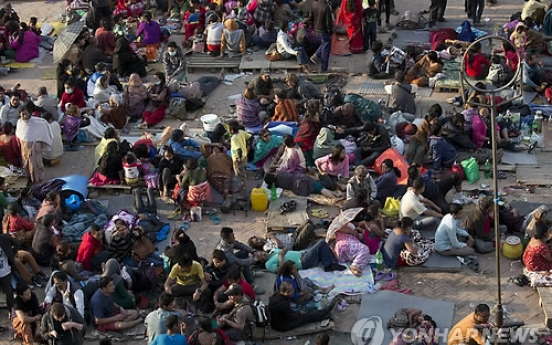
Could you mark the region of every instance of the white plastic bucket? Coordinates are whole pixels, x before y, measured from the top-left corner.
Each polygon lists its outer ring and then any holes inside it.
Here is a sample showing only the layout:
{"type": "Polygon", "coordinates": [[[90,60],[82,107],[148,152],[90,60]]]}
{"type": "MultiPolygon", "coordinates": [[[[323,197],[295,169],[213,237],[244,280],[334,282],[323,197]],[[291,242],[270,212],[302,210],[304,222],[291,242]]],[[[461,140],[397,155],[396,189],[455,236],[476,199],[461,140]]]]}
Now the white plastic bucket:
{"type": "Polygon", "coordinates": [[[205,114],[207,115],[203,115],[200,119],[203,125],[203,129],[208,132],[210,132],[214,131],[215,126],[220,123],[220,118],[215,114],[205,114]]]}
{"type": "Polygon", "coordinates": [[[192,207],[190,210],[191,220],[194,222],[200,222],[202,219],[202,208],[200,207],[192,207]]]}

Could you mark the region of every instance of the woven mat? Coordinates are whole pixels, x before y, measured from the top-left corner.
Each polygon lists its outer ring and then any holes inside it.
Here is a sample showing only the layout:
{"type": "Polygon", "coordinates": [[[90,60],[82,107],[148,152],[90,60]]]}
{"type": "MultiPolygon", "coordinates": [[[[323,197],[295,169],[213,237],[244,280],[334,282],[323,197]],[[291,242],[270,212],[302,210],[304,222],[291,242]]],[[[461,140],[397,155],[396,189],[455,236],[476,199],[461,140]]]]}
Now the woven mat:
{"type": "Polygon", "coordinates": [[[44,70],[42,76],[41,75],[41,80],[56,80],[56,68],[48,68],[44,70]]]}
{"type": "MultiPolygon", "coordinates": [[[[358,94],[379,95],[383,95],[387,94],[385,91],[383,83],[365,82],[360,85],[358,90],[358,94]]],[[[419,87],[416,93],[416,97],[430,97],[433,92],[433,88],[425,87],[419,87]]]]}

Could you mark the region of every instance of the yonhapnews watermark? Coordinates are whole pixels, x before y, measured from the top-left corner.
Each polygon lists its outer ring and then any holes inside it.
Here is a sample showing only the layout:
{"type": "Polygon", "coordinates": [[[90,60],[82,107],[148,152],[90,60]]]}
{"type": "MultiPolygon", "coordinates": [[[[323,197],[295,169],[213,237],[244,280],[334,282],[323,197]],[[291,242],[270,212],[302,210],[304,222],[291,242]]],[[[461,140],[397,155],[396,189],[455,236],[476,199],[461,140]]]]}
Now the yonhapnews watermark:
{"type": "Polygon", "coordinates": [[[433,337],[437,343],[446,344],[449,336],[456,338],[462,338],[466,339],[483,337],[487,339],[493,339],[498,338],[499,343],[508,343],[508,338],[511,343],[531,344],[537,343],[540,335],[544,335],[543,328],[523,327],[516,327],[500,329],[496,328],[468,329],[466,333],[462,334],[461,330],[455,329],[451,335],[451,328],[435,328],[433,334],[427,334],[426,329],[406,328],[395,328],[387,329],[381,317],[377,316],[371,316],[371,317],[360,319],[354,325],[351,331],[351,339],[353,345],[383,345],[386,339],[388,344],[390,340],[398,336],[402,337],[403,342],[408,344],[417,342],[421,338],[429,338],[433,337]]]}

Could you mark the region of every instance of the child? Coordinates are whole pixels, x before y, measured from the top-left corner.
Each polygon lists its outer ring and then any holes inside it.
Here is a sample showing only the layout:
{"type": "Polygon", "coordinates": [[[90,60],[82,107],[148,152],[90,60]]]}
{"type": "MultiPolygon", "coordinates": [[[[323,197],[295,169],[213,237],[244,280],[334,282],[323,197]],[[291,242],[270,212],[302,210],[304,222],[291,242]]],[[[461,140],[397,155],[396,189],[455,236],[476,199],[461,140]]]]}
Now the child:
{"type": "Polygon", "coordinates": [[[522,23],[518,23],[515,30],[510,36],[510,40],[512,43],[518,50],[520,57],[522,60],[524,59],[525,49],[527,45],[527,37],[525,32],[526,26],[522,23]]]}
{"type": "Polygon", "coordinates": [[[491,64],[489,68],[489,72],[486,79],[490,83],[495,86],[504,84],[507,80],[508,75],[503,64],[501,64],[500,57],[496,55],[493,55],[490,60],[491,64]]]}
{"type": "Polygon", "coordinates": [[[253,284],[253,273],[252,275],[251,267],[261,254],[261,252],[256,252],[249,246],[235,239],[235,236],[232,228],[222,227],[220,234],[221,239],[220,239],[215,248],[224,252],[227,260],[228,264],[235,264],[241,267],[245,279],[249,284],[253,284]],[[251,256],[248,254],[254,254],[251,256]]]}
{"type": "Polygon", "coordinates": [[[199,53],[203,53],[205,49],[205,38],[202,29],[198,27],[198,28],[195,29],[194,34],[190,39],[191,39],[192,45],[192,51],[195,52],[199,53]]]}
{"type": "Polygon", "coordinates": [[[371,61],[368,65],[368,75],[373,78],[379,79],[384,78],[388,78],[390,75],[390,73],[386,73],[386,67],[387,63],[391,57],[390,53],[385,59],[382,54],[383,48],[383,43],[380,41],[376,41],[371,44],[371,48],[373,53],[371,61]]]}
{"type": "Polygon", "coordinates": [[[379,18],[379,11],[375,7],[375,0],[368,0],[369,7],[363,11],[363,21],[364,43],[364,51],[367,52],[370,48],[372,44],[376,41],[377,29],[377,22],[379,18]]]}
{"type": "Polygon", "coordinates": [[[144,12],[144,6],[141,0],[130,0],[129,5],[128,3],[129,13],[130,11],[129,16],[136,18],[138,18],[142,16],[144,12]]]}
{"type": "Polygon", "coordinates": [[[248,133],[241,129],[239,124],[237,120],[231,120],[228,124],[228,132],[232,135],[231,140],[231,153],[233,162],[234,172],[238,181],[238,190],[245,192],[246,184],[246,176],[247,154],[247,141],[251,138],[251,134],[248,133]]]}
{"type": "Polygon", "coordinates": [[[123,160],[123,164],[125,180],[126,184],[130,186],[133,186],[137,184],[139,180],[139,172],[138,167],[141,165],[137,159],[133,154],[130,153],[125,156],[123,160]]]}

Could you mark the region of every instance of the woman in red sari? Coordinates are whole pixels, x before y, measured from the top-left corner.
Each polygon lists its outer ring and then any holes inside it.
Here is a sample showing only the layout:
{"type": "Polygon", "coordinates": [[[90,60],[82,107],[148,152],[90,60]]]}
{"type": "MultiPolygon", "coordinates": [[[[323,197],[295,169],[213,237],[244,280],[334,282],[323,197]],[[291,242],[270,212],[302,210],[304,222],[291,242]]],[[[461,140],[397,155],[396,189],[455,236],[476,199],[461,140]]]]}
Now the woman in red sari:
{"type": "Polygon", "coordinates": [[[16,167],[21,167],[22,165],[21,156],[22,158],[21,150],[21,146],[19,140],[13,133],[14,126],[10,122],[6,122],[2,127],[2,131],[0,135],[0,162],[3,160],[8,163],[16,167]]]}
{"type": "Polygon", "coordinates": [[[349,40],[349,48],[351,53],[363,53],[364,49],[362,27],[362,14],[363,10],[362,5],[362,0],[343,0],[341,3],[336,22],[336,26],[346,26],[349,40]]]}
{"type": "Polygon", "coordinates": [[[552,257],[550,249],[546,242],[550,239],[552,234],[547,227],[539,227],[536,228],[533,236],[525,249],[522,260],[528,271],[534,272],[541,271],[552,271],[552,257]]]}

